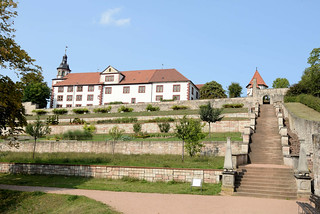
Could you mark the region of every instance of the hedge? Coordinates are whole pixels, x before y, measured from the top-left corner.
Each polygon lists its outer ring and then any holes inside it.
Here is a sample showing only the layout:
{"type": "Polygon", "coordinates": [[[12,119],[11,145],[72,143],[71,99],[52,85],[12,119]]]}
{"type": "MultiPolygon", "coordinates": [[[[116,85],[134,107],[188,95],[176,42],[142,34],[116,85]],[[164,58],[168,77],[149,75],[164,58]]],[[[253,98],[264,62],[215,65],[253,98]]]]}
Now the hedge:
{"type": "Polygon", "coordinates": [[[66,109],[54,109],[53,112],[55,114],[61,115],[66,114],[67,114],[68,110],[66,109]]]}
{"type": "Polygon", "coordinates": [[[38,115],[44,115],[48,113],[47,111],[41,109],[39,110],[33,110],[32,112],[37,114],[38,115]]]}
{"type": "Polygon", "coordinates": [[[82,114],[87,113],[90,111],[86,108],[81,108],[77,109],[73,109],[73,112],[76,114],[82,114]]]}
{"type": "Polygon", "coordinates": [[[243,108],[244,104],[240,103],[236,103],[234,104],[225,104],[224,103],[223,108],[243,108]]]}
{"type": "Polygon", "coordinates": [[[320,98],[312,96],[312,95],[305,94],[301,94],[297,96],[285,96],[284,99],[285,102],[298,102],[303,104],[319,112],[320,112],[320,98]]]}

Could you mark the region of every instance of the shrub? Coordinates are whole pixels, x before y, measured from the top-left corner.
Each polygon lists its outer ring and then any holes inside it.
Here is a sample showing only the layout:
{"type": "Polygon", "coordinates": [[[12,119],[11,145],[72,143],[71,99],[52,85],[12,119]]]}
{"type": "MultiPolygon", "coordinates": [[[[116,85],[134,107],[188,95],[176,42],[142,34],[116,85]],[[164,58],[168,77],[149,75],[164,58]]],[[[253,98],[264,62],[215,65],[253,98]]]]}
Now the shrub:
{"type": "Polygon", "coordinates": [[[82,124],[86,123],[85,120],[78,118],[74,118],[72,121],[70,118],[70,124],[82,124]]]}
{"type": "Polygon", "coordinates": [[[141,124],[140,123],[137,123],[133,124],[133,131],[136,133],[134,134],[139,134],[137,133],[141,132],[141,124]]]}
{"type": "Polygon", "coordinates": [[[183,110],[188,109],[188,107],[183,105],[175,105],[171,107],[173,110],[183,110]]]}
{"type": "Polygon", "coordinates": [[[98,119],[97,124],[103,124],[118,123],[133,123],[138,121],[138,119],[133,117],[126,117],[122,118],[112,119],[103,120],[99,120],[98,119]]]}
{"type": "Polygon", "coordinates": [[[113,102],[108,103],[111,105],[122,104],[124,103],[120,101],[115,101],[113,102]]]}
{"type": "Polygon", "coordinates": [[[168,133],[170,129],[170,124],[166,122],[164,123],[159,123],[158,126],[159,128],[161,133],[168,133]]]}
{"type": "Polygon", "coordinates": [[[133,110],[133,108],[122,106],[119,108],[118,107],[118,111],[119,113],[124,112],[132,112],[133,110]]]}
{"type": "Polygon", "coordinates": [[[93,125],[87,125],[86,122],[83,128],[84,130],[85,131],[92,133],[95,133],[96,129],[97,128],[93,125]]]}
{"type": "Polygon", "coordinates": [[[297,97],[295,96],[285,96],[284,98],[284,102],[297,102],[297,97]]]}
{"type": "Polygon", "coordinates": [[[225,104],[224,103],[223,108],[243,108],[244,104],[240,103],[236,103],[234,104],[225,104]]]}
{"type": "Polygon", "coordinates": [[[159,107],[155,107],[150,104],[148,104],[146,108],[147,111],[158,111],[161,109],[159,107]]]}
{"type": "Polygon", "coordinates": [[[131,141],[133,138],[131,136],[127,135],[122,135],[120,138],[121,141],[131,141]]]}
{"type": "Polygon", "coordinates": [[[72,140],[88,140],[92,139],[93,136],[92,133],[88,132],[89,131],[79,130],[73,130],[75,131],[70,130],[68,131],[64,133],[63,133],[62,137],[63,139],[72,140]]]}
{"type": "Polygon", "coordinates": [[[151,136],[146,132],[140,132],[134,135],[136,138],[147,138],[151,136]]]}
{"type": "Polygon", "coordinates": [[[80,108],[76,109],[71,110],[76,114],[80,114],[89,113],[89,110],[86,108],[80,108]]]}
{"type": "Polygon", "coordinates": [[[53,113],[59,115],[67,114],[68,110],[66,109],[55,109],[54,108],[53,113]]]}
{"type": "Polygon", "coordinates": [[[320,98],[316,97],[312,96],[314,95],[301,94],[296,97],[297,101],[319,112],[320,112],[320,98]]]}
{"type": "Polygon", "coordinates": [[[168,117],[156,117],[156,118],[148,120],[148,122],[158,122],[156,123],[163,122],[174,122],[175,121],[174,118],[168,117]]]}
{"type": "Polygon", "coordinates": [[[47,125],[58,125],[59,123],[59,116],[57,115],[51,115],[53,116],[49,116],[47,119],[47,123],[46,121],[47,125]]]}
{"type": "Polygon", "coordinates": [[[94,113],[109,113],[111,110],[111,106],[107,106],[109,107],[99,108],[97,108],[93,109],[94,113]]]}
{"type": "Polygon", "coordinates": [[[47,111],[41,109],[37,110],[33,110],[32,112],[37,114],[35,115],[44,115],[48,113],[47,111]]]}

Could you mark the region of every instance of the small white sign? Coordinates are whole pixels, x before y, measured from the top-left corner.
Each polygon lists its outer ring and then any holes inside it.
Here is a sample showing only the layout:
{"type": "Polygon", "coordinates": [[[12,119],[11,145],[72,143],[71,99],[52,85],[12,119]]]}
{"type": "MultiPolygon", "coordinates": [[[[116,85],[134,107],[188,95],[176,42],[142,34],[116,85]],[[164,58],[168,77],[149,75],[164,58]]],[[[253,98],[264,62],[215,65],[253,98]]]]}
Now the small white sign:
{"type": "Polygon", "coordinates": [[[200,179],[193,179],[192,182],[192,186],[197,187],[202,187],[202,180],[200,179]]]}

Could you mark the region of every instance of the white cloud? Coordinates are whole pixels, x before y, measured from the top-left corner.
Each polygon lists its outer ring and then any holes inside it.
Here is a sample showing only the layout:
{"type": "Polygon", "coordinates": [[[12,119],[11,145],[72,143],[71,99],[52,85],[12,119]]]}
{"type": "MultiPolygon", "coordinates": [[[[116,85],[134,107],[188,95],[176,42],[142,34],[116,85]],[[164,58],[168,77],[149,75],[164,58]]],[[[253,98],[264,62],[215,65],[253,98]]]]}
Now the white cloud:
{"type": "Polygon", "coordinates": [[[105,25],[112,25],[121,26],[125,25],[130,24],[131,19],[130,18],[120,19],[115,18],[114,16],[118,14],[121,10],[121,8],[115,8],[113,9],[109,9],[103,13],[102,14],[100,20],[100,24],[105,25]]]}

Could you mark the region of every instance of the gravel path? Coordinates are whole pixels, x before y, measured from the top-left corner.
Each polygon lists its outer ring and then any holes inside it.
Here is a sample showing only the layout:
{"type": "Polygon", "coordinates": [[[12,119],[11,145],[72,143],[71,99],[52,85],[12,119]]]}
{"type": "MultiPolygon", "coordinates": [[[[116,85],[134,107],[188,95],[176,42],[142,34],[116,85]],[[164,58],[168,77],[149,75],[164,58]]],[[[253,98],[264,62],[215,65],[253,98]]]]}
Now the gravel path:
{"type": "Polygon", "coordinates": [[[177,194],[138,193],[124,192],[117,192],[93,190],[74,189],[43,187],[26,186],[4,185],[0,185],[0,189],[6,189],[24,191],[40,191],[48,193],[82,195],[102,202],[111,206],[117,210],[126,214],[179,214],[191,214],[198,213],[205,214],[209,213],[228,214],[277,214],[288,214],[297,213],[298,207],[294,200],[284,200],[270,199],[232,196],[209,196],[177,194]]]}

